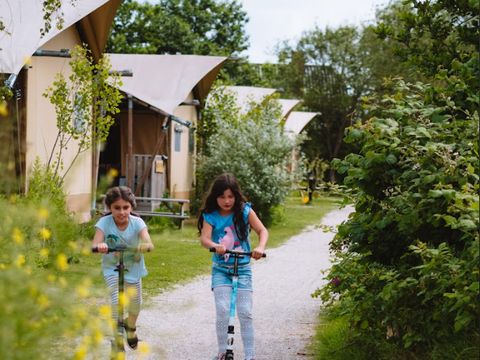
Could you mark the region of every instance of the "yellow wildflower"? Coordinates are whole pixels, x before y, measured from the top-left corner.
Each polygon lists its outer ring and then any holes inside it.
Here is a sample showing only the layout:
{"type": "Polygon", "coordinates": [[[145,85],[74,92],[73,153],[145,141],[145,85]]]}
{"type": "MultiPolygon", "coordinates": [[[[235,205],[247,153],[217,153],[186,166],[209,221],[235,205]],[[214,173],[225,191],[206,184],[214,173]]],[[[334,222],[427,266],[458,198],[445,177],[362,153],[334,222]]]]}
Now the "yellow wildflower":
{"type": "Polygon", "coordinates": [[[52,274],[50,274],[47,276],[47,280],[51,283],[54,283],[56,280],[56,276],[52,274]]]}
{"type": "Polygon", "coordinates": [[[129,299],[126,293],[121,293],[123,294],[119,294],[119,304],[122,306],[128,306],[129,304],[129,299]]]}
{"type": "Polygon", "coordinates": [[[61,287],[65,288],[68,284],[67,280],[63,277],[59,277],[58,282],[61,287]]]}
{"type": "Polygon", "coordinates": [[[90,292],[90,287],[89,289],[90,283],[88,280],[85,280],[82,284],[78,285],[76,289],[76,293],[82,298],[85,298],[89,296],[90,292]]]}
{"type": "Polygon", "coordinates": [[[61,253],[57,256],[56,263],[57,268],[62,271],[66,271],[68,268],[68,263],[66,255],[61,253]]]}
{"type": "Polygon", "coordinates": [[[5,117],[7,116],[9,112],[8,109],[7,102],[3,100],[1,101],[0,102],[0,116],[5,117]]]}
{"type": "Polygon", "coordinates": [[[93,343],[96,345],[100,344],[103,341],[104,337],[102,333],[102,332],[97,329],[95,329],[92,336],[93,340],[93,343]]]}
{"type": "Polygon", "coordinates": [[[50,303],[50,301],[46,295],[45,294],[41,294],[37,299],[37,303],[39,304],[41,310],[44,310],[49,307],[50,303]]]}
{"type": "Polygon", "coordinates": [[[16,260],[15,261],[15,265],[18,267],[22,267],[25,263],[25,256],[21,254],[19,255],[18,255],[16,260]]]}
{"type": "Polygon", "coordinates": [[[49,239],[50,239],[51,235],[51,231],[49,229],[45,228],[41,228],[39,232],[40,237],[45,241],[49,239]]]}
{"type": "Polygon", "coordinates": [[[74,355],[74,360],[82,360],[86,358],[87,352],[87,347],[84,345],[80,345],[77,349],[74,355]]]}
{"type": "Polygon", "coordinates": [[[108,176],[113,178],[117,177],[119,173],[117,169],[113,168],[111,168],[108,173],[108,176]]]}
{"type": "Polygon", "coordinates": [[[126,293],[129,299],[135,298],[137,294],[137,292],[136,288],[132,287],[129,287],[126,289],[126,293]]]}
{"type": "Polygon", "coordinates": [[[39,209],[37,214],[39,219],[41,220],[45,220],[49,217],[49,213],[48,209],[42,207],[42,208],[39,209]]]}
{"type": "Polygon", "coordinates": [[[138,350],[140,354],[148,354],[150,351],[149,345],[147,343],[143,342],[139,342],[138,345],[138,350]]]}
{"type": "Polygon", "coordinates": [[[102,317],[105,318],[109,319],[111,316],[111,307],[108,305],[103,305],[99,307],[99,312],[102,317]]]}
{"type": "Polygon", "coordinates": [[[47,248],[44,248],[40,249],[39,253],[42,258],[47,258],[49,254],[49,250],[47,248]]]}
{"type": "Polygon", "coordinates": [[[23,244],[24,240],[24,236],[20,229],[19,229],[16,227],[15,227],[12,232],[12,235],[14,242],[20,245],[23,244]]]}

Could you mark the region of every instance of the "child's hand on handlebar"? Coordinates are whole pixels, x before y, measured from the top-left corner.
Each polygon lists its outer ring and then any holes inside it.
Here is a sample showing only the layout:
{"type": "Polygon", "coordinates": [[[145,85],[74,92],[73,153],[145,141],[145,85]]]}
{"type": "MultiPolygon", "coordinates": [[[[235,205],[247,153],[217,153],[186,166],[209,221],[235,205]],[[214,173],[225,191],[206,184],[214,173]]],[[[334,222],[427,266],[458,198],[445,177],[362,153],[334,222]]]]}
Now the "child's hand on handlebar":
{"type": "Polygon", "coordinates": [[[108,253],[108,249],[109,249],[107,244],[105,243],[100,243],[96,245],[96,248],[99,253],[108,253]]]}
{"type": "Polygon", "coordinates": [[[226,250],[226,247],[224,245],[218,244],[220,245],[215,245],[215,252],[220,255],[221,255],[225,254],[226,250]]]}
{"type": "Polygon", "coordinates": [[[264,248],[260,247],[255,247],[257,248],[253,249],[251,257],[255,259],[256,260],[261,259],[265,251],[264,248]]]}
{"type": "Polygon", "coordinates": [[[141,253],[148,252],[152,251],[154,248],[153,244],[149,243],[140,243],[138,246],[137,251],[141,253]]]}

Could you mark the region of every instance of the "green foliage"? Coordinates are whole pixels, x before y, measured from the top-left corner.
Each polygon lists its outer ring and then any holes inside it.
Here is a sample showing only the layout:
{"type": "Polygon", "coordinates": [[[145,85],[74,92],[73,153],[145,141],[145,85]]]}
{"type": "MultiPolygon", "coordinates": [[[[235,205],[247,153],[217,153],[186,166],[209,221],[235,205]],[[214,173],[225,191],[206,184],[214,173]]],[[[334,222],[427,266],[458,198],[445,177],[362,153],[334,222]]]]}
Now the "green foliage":
{"type": "MultiPolygon", "coordinates": [[[[308,160],[322,159],[329,162],[334,158],[341,158],[346,154],[355,150],[355,144],[344,144],[343,139],[345,128],[363,113],[360,104],[361,97],[369,94],[375,89],[383,76],[392,74],[393,67],[390,58],[388,65],[381,61],[386,51],[385,47],[372,35],[372,31],[361,31],[355,27],[345,26],[334,29],[321,29],[317,27],[304,33],[295,46],[280,44],[278,51],[279,65],[276,72],[266,72],[272,82],[271,86],[284,88],[287,95],[303,99],[303,105],[306,110],[320,113],[306,127],[307,138],[300,147],[308,160]]],[[[336,174],[330,168],[326,180],[334,182],[336,174]]]]}
{"type": "Polygon", "coordinates": [[[109,74],[110,66],[108,58],[104,57],[95,64],[87,49],[77,46],[72,51],[72,59],[70,63],[72,72],[67,81],[62,72],[58,74],[53,84],[43,93],[55,107],[58,133],[46,166],[48,170],[52,174],[54,179],[59,181],[56,185],[62,185],[65,177],[80,154],[86,151],[99,141],[106,140],[110,127],[114,121],[112,114],[119,112],[118,106],[121,100],[121,94],[118,88],[120,81],[118,76],[109,74]],[[76,154],[64,170],[64,152],[71,146],[76,146],[76,154]]]}
{"type": "MultiPolygon", "coordinates": [[[[48,33],[51,29],[53,24],[59,30],[63,29],[64,23],[64,14],[62,10],[62,0],[44,0],[42,4],[43,5],[42,9],[43,13],[44,27],[40,29],[40,33],[42,37],[48,33]]],[[[76,6],[76,2],[79,0],[68,0],[72,6],[76,6]]]]}
{"type": "Polygon", "coordinates": [[[283,132],[279,122],[281,110],[278,102],[274,99],[266,99],[261,105],[252,103],[250,110],[245,114],[240,113],[235,106],[230,106],[230,96],[226,94],[227,103],[221,101],[222,96],[216,97],[210,108],[207,104],[206,114],[214,120],[204,132],[211,131],[205,143],[209,145],[203,155],[199,158],[198,175],[199,180],[197,193],[204,193],[212,180],[219,174],[223,172],[231,172],[237,177],[247,198],[251,201],[255,210],[267,225],[272,221],[272,209],[277,205],[281,204],[290,189],[294,179],[287,169],[287,165],[290,159],[294,144],[283,132]]]}
{"type": "Polygon", "coordinates": [[[29,189],[26,197],[36,203],[40,203],[43,199],[48,198],[50,202],[54,205],[56,209],[64,209],[66,198],[63,187],[57,185],[62,182],[61,181],[56,174],[53,173],[49,168],[42,164],[39,158],[37,157],[34,162],[31,174],[29,178],[29,189]]]}
{"type": "Polygon", "coordinates": [[[244,31],[244,27],[247,21],[247,16],[237,1],[193,0],[177,0],[173,1],[161,0],[157,4],[143,3],[129,0],[123,2],[115,18],[110,39],[107,46],[108,52],[121,53],[174,54],[178,53],[187,54],[210,55],[228,55],[241,52],[247,48],[247,38],[244,31]]]}
{"type": "Polygon", "coordinates": [[[379,14],[379,22],[376,31],[381,38],[391,41],[394,46],[395,53],[402,61],[418,71],[431,77],[436,75],[440,69],[452,69],[454,60],[464,63],[470,60],[471,54],[478,53],[480,46],[478,40],[480,32],[479,0],[467,0],[455,1],[445,0],[423,1],[408,0],[393,4],[379,14]]]}
{"type": "Polygon", "coordinates": [[[480,310],[478,304],[479,261],[478,212],[478,112],[470,112],[452,100],[449,91],[455,81],[457,91],[464,83],[457,78],[444,79],[443,86],[418,84],[412,85],[397,81],[394,94],[372,102],[367,107],[371,117],[365,124],[357,124],[349,129],[346,140],[361,143],[361,152],[334,162],[338,171],[346,174],[345,184],[356,192],[356,213],[341,226],[332,246],[336,251],[337,261],[328,275],[328,279],[336,279],[318,293],[331,304],[340,301],[340,312],[357,329],[357,336],[381,340],[388,336],[389,341],[418,352],[431,351],[446,342],[478,335],[480,310]]]}
{"type": "Polygon", "coordinates": [[[235,61],[227,61],[221,71],[218,77],[234,84],[249,85],[259,81],[259,77],[250,64],[240,55],[248,46],[248,38],[245,32],[245,25],[249,21],[240,1],[210,0],[162,0],[156,3],[142,2],[127,0],[122,3],[115,17],[110,38],[107,45],[107,52],[114,53],[159,54],[190,54],[216,56],[236,56],[235,61]]]}
{"type": "Polygon", "coordinates": [[[54,346],[60,338],[67,339],[72,342],[70,355],[73,359],[75,353],[86,354],[101,341],[103,329],[107,324],[108,318],[92,318],[82,300],[88,296],[90,285],[89,277],[83,277],[74,281],[68,277],[71,262],[83,251],[88,251],[77,238],[78,229],[74,221],[60,209],[46,200],[40,200],[35,203],[16,197],[8,199],[0,199],[0,209],[4,215],[0,228],[0,300],[2,304],[0,311],[0,358],[5,359],[55,359],[54,346]],[[96,333],[101,334],[95,338],[90,336],[96,333]]]}

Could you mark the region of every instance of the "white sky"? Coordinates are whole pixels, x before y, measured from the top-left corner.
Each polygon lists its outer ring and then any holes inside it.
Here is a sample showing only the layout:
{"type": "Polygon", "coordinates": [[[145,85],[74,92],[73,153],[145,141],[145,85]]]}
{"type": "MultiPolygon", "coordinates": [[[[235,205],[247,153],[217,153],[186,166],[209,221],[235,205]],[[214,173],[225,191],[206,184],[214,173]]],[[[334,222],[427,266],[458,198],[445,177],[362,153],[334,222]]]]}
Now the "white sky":
{"type": "Polygon", "coordinates": [[[333,28],[343,25],[359,25],[373,21],[376,7],[388,4],[389,0],[240,0],[250,19],[246,26],[246,31],[249,37],[250,48],[246,53],[252,63],[275,62],[276,58],[273,54],[274,47],[279,42],[285,40],[297,41],[304,31],[312,30],[316,24],[323,30],[326,26],[333,28]]]}

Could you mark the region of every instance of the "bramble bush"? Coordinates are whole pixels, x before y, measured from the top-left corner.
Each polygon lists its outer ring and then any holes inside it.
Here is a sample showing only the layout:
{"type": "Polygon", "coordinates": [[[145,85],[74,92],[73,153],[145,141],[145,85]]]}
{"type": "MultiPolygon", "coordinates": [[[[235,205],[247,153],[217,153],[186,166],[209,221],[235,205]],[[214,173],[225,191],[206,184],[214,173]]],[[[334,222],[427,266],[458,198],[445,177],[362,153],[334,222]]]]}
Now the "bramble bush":
{"type": "Polygon", "coordinates": [[[341,226],[331,245],[337,260],[328,274],[329,284],[314,294],[323,298],[331,309],[347,319],[356,330],[352,338],[369,343],[373,350],[378,344],[390,342],[417,354],[434,354],[441,347],[462,343],[456,354],[457,358],[468,358],[478,350],[480,312],[479,307],[479,241],[478,110],[478,94],[468,94],[468,87],[457,77],[443,77],[440,72],[434,85],[408,84],[396,79],[393,93],[370,103],[368,109],[371,118],[363,124],[357,124],[348,130],[346,141],[360,143],[360,152],[335,161],[336,170],[345,175],[345,184],[356,192],[355,213],[341,226]]]}

